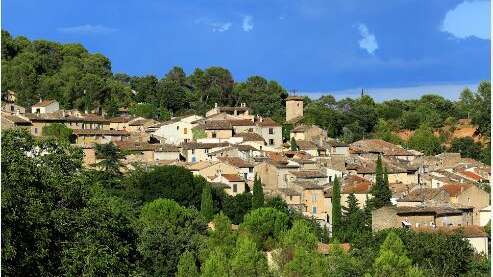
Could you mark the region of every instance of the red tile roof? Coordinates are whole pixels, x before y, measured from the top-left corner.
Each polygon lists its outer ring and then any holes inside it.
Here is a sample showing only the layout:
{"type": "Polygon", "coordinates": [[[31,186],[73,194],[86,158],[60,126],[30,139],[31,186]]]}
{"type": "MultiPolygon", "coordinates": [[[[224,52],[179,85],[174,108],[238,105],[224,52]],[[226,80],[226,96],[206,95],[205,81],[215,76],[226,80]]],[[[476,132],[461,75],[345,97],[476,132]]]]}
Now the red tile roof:
{"type": "Polygon", "coordinates": [[[471,184],[445,184],[447,185],[443,185],[440,189],[444,190],[445,191],[452,197],[456,197],[465,190],[466,190],[472,186],[471,184]]]}
{"type": "Polygon", "coordinates": [[[238,175],[236,174],[222,174],[223,177],[230,182],[240,182],[244,180],[238,175]]]}
{"type": "Polygon", "coordinates": [[[34,107],[45,107],[57,101],[54,100],[43,100],[31,106],[34,107]]]}
{"type": "Polygon", "coordinates": [[[458,172],[458,173],[467,177],[476,181],[479,181],[483,179],[481,176],[473,172],[469,171],[462,171],[458,172]]]}
{"type": "Polygon", "coordinates": [[[100,135],[119,136],[130,136],[130,133],[126,132],[128,131],[120,130],[113,130],[93,129],[74,129],[73,132],[74,135],[100,135]]]}

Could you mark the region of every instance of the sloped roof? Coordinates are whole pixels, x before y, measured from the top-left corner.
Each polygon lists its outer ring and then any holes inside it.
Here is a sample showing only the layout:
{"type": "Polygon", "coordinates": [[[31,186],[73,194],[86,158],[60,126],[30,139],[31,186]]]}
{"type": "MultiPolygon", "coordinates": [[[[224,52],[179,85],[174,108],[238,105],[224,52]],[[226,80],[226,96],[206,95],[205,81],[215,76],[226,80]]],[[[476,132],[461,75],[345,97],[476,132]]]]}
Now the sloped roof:
{"type": "Polygon", "coordinates": [[[2,113],[1,116],[7,120],[15,124],[20,125],[31,125],[31,122],[27,119],[24,118],[20,116],[14,115],[9,115],[2,113]]]}
{"type": "Polygon", "coordinates": [[[298,178],[306,178],[304,179],[311,178],[324,178],[328,176],[324,173],[317,170],[300,170],[298,171],[289,171],[289,173],[290,173],[298,178]]]}
{"type": "Polygon", "coordinates": [[[209,149],[219,147],[224,147],[229,146],[229,143],[224,142],[222,143],[204,143],[190,142],[186,142],[188,143],[183,143],[182,142],[181,147],[186,150],[191,149],[209,149]]]}
{"type": "Polygon", "coordinates": [[[439,189],[431,188],[423,188],[419,189],[416,189],[412,191],[407,195],[397,200],[397,202],[422,202],[424,201],[433,199],[440,191],[439,189]]]}
{"type": "Polygon", "coordinates": [[[58,102],[55,100],[43,100],[31,106],[34,107],[44,107],[48,106],[53,103],[58,102]]]}
{"type": "Polygon", "coordinates": [[[247,168],[254,167],[254,164],[238,157],[217,157],[217,159],[221,161],[229,164],[239,168],[247,168]]]}
{"type": "Polygon", "coordinates": [[[473,185],[469,184],[459,184],[455,183],[457,184],[446,184],[441,187],[440,188],[440,189],[445,191],[452,197],[456,197],[464,191],[471,187],[473,185]]]}
{"type": "Polygon", "coordinates": [[[223,177],[230,182],[242,182],[243,180],[239,175],[235,174],[222,174],[223,177]]]}
{"type": "Polygon", "coordinates": [[[400,146],[378,139],[367,139],[365,140],[360,140],[350,144],[350,151],[357,154],[366,153],[381,153],[387,156],[413,156],[414,154],[406,150],[400,146]]]}
{"type": "Polygon", "coordinates": [[[212,121],[206,121],[204,126],[205,130],[232,130],[233,128],[230,120],[214,120],[212,121]]]}
{"type": "Polygon", "coordinates": [[[258,141],[265,142],[264,138],[260,135],[258,133],[248,132],[242,132],[234,135],[234,137],[242,137],[243,139],[243,141],[258,141]]]}
{"type": "Polygon", "coordinates": [[[325,150],[325,148],[319,146],[315,143],[311,141],[305,140],[297,140],[296,143],[298,146],[300,150],[325,150]]]}
{"type": "Polygon", "coordinates": [[[464,171],[466,170],[462,171],[458,172],[458,173],[467,177],[476,181],[479,181],[483,179],[481,176],[475,173],[470,171],[464,171]]]}
{"type": "Polygon", "coordinates": [[[264,127],[279,127],[280,125],[272,119],[268,117],[264,117],[266,118],[262,118],[262,120],[255,123],[259,126],[264,127]]]}
{"type": "Polygon", "coordinates": [[[297,180],[299,181],[294,181],[292,184],[296,186],[298,186],[304,189],[309,190],[321,190],[322,188],[321,186],[313,182],[307,181],[301,181],[297,180]]]}
{"type": "Polygon", "coordinates": [[[114,130],[94,129],[73,129],[73,134],[76,135],[99,135],[118,136],[130,136],[130,133],[124,130],[114,130]]]}
{"type": "Polygon", "coordinates": [[[304,97],[300,96],[288,96],[286,99],[286,101],[303,101],[304,99],[304,97]]]}

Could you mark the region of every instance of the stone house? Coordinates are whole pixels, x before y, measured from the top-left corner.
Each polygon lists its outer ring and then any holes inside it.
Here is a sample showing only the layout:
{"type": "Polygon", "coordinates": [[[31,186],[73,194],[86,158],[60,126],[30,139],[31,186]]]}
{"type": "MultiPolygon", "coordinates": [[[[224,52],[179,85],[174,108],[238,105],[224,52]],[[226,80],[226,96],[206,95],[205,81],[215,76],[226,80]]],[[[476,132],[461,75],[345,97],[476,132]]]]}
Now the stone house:
{"type": "Polygon", "coordinates": [[[430,226],[432,222],[436,227],[461,226],[473,225],[473,221],[472,208],[464,207],[454,208],[446,206],[428,206],[408,207],[402,206],[398,207],[394,206],[387,206],[372,211],[372,230],[377,231],[389,228],[399,228],[407,225],[412,228],[416,228],[426,226],[430,226]]]}
{"type": "Polygon", "coordinates": [[[2,102],[2,104],[1,108],[2,112],[13,115],[17,114],[17,115],[21,114],[19,115],[25,114],[26,110],[25,108],[19,105],[17,105],[14,103],[2,102]]]}
{"type": "Polygon", "coordinates": [[[254,180],[255,172],[254,170],[255,164],[251,162],[245,160],[238,157],[218,157],[217,159],[220,161],[233,166],[237,168],[239,175],[242,176],[243,180],[250,181],[254,180]]]}
{"type": "Polygon", "coordinates": [[[97,129],[74,129],[71,139],[71,142],[77,144],[91,144],[95,143],[100,144],[105,144],[111,142],[115,142],[128,140],[130,134],[126,131],[113,130],[97,129]]]}
{"type": "Polygon", "coordinates": [[[292,129],[290,133],[290,141],[293,137],[296,141],[300,140],[305,141],[311,141],[320,144],[324,142],[326,140],[327,136],[327,132],[321,128],[315,125],[306,125],[302,124],[292,129]]]}
{"type": "Polygon", "coordinates": [[[59,111],[50,113],[25,114],[24,116],[32,123],[31,130],[31,134],[35,136],[41,136],[43,127],[54,123],[58,123],[63,124],[67,127],[74,130],[84,129],[91,130],[109,130],[109,120],[106,119],[98,115],[90,114],[82,114],[77,111],[67,111],[63,110],[59,111]]]}
{"type": "Polygon", "coordinates": [[[1,115],[1,128],[2,130],[15,128],[23,128],[29,131],[31,130],[32,123],[29,119],[21,115],[11,114],[7,114],[2,112],[1,115]]]}
{"type": "Polygon", "coordinates": [[[230,195],[234,196],[238,194],[244,193],[246,190],[246,185],[244,179],[242,179],[239,175],[235,174],[221,174],[212,180],[212,182],[217,183],[222,183],[227,185],[228,187],[224,189],[227,194],[230,195]]]}
{"type": "Polygon", "coordinates": [[[199,161],[201,162],[194,163],[187,166],[188,169],[195,175],[199,175],[205,178],[209,181],[214,180],[218,176],[226,174],[231,174],[238,175],[239,173],[236,167],[230,165],[220,161],[199,161]]]}
{"type": "Polygon", "coordinates": [[[320,146],[313,142],[308,140],[296,140],[296,144],[298,145],[298,149],[307,153],[314,157],[326,156],[326,150],[324,147],[320,146]]]}
{"type": "Polygon", "coordinates": [[[303,102],[304,98],[300,96],[288,96],[285,101],[286,105],[286,122],[291,123],[293,123],[299,121],[303,116],[303,102]]]}
{"type": "Polygon", "coordinates": [[[185,161],[194,163],[195,162],[204,161],[209,159],[207,154],[225,147],[227,147],[230,145],[227,143],[206,143],[187,142],[180,145],[181,150],[182,148],[181,154],[185,161]]]}
{"type": "Polygon", "coordinates": [[[288,188],[288,176],[290,171],[294,170],[299,168],[299,164],[291,161],[283,160],[267,160],[262,162],[261,162],[254,167],[254,170],[264,186],[264,192],[269,193],[276,191],[282,188],[288,188]]]}
{"type": "Polygon", "coordinates": [[[349,146],[350,153],[363,157],[371,159],[376,160],[377,156],[381,155],[385,157],[393,157],[405,161],[411,161],[417,157],[416,154],[405,149],[398,145],[393,144],[379,139],[368,139],[364,140],[360,140],[353,143],[349,146]]]}
{"type": "Polygon", "coordinates": [[[215,107],[210,110],[206,112],[206,117],[210,117],[218,114],[223,113],[234,116],[240,118],[247,119],[251,119],[252,115],[250,113],[250,109],[246,107],[246,103],[241,103],[239,107],[226,107],[228,106],[223,107],[219,107],[217,103],[215,103],[215,107]]]}
{"type": "Polygon", "coordinates": [[[55,112],[59,110],[59,104],[57,101],[53,100],[41,100],[40,98],[40,101],[32,106],[31,109],[31,113],[36,114],[40,114],[51,113],[55,112]]]}
{"type": "Polygon", "coordinates": [[[197,121],[202,119],[202,116],[192,115],[187,116],[176,117],[168,121],[161,123],[156,124],[152,130],[150,134],[158,138],[162,138],[166,143],[177,145],[184,142],[190,142],[194,140],[193,132],[192,129],[198,125],[197,121]]]}

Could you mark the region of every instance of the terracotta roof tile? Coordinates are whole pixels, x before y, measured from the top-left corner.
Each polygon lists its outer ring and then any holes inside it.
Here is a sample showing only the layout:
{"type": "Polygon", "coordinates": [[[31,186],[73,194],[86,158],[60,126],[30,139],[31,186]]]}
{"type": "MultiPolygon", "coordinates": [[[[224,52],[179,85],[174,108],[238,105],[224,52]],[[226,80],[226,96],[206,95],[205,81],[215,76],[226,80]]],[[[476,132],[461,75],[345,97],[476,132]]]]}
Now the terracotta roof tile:
{"type": "Polygon", "coordinates": [[[222,174],[223,177],[230,182],[242,182],[243,180],[239,175],[235,174],[222,174]]]}
{"type": "Polygon", "coordinates": [[[73,132],[74,135],[99,135],[118,136],[130,136],[130,133],[124,130],[114,130],[94,129],[74,129],[73,132]]]}
{"type": "Polygon", "coordinates": [[[31,106],[34,107],[45,107],[57,101],[54,100],[43,100],[31,106]]]}
{"type": "Polygon", "coordinates": [[[350,145],[350,151],[357,154],[362,153],[381,153],[387,156],[412,156],[412,153],[397,145],[378,139],[369,139],[357,141],[351,144],[350,145]]]}
{"type": "Polygon", "coordinates": [[[298,178],[323,178],[327,177],[327,175],[317,170],[300,170],[298,171],[289,171],[289,173],[290,173],[298,178]]]}
{"type": "Polygon", "coordinates": [[[258,141],[265,142],[264,138],[260,135],[256,133],[250,132],[242,132],[234,135],[234,137],[242,137],[243,139],[243,141],[258,141]]]}
{"type": "Polygon", "coordinates": [[[218,157],[217,159],[221,161],[229,164],[239,168],[247,168],[254,167],[254,164],[244,160],[238,157],[218,157]]]}

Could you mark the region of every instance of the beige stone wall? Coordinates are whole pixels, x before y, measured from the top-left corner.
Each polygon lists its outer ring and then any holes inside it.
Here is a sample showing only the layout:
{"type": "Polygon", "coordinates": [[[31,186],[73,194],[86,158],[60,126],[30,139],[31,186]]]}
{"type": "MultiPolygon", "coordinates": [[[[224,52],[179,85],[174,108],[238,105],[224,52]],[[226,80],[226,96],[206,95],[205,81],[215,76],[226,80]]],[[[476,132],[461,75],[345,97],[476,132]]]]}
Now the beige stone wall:
{"type": "Polygon", "coordinates": [[[178,160],[179,158],[179,152],[155,152],[154,155],[155,160],[178,160]]]}
{"type": "Polygon", "coordinates": [[[290,139],[292,139],[294,136],[295,140],[306,140],[305,134],[303,132],[299,132],[293,133],[293,131],[290,135],[290,139]]]}
{"type": "Polygon", "coordinates": [[[279,181],[279,177],[278,176],[279,172],[277,168],[274,166],[270,164],[264,162],[259,164],[254,167],[254,170],[259,178],[260,178],[263,184],[265,189],[271,191],[277,190],[279,181]]]}
{"type": "Polygon", "coordinates": [[[306,207],[306,212],[311,216],[315,217],[319,219],[326,220],[327,218],[327,210],[325,206],[324,195],[322,190],[304,190],[302,193],[303,198],[302,202],[304,203],[307,208],[306,207]],[[314,212],[313,208],[316,208],[315,214],[314,212]]]}
{"type": "Polygon", "coordinates": [[[256,130],[255,132],[262,136],[266,142],[267,146],[274,147],[280,147],[282,144],[282,127],[278,126],[278,127],[274,126],[272,127],[259,127],[254,130],[256,130]],[[272,134],[270,134],[270,129],[272,129],[272,134]],[[269,144],[272,142],[274,144],[269,144]]]}
{"type": "Polygon", "coordinates": [[[469,206],[474,206],[474,211],[473,220],[475,225],[480,225],[480,210],[490,205],[490,195],[486,192],[476,186],[472,186],[466,190],[461,193],[457,198],[457,203],[462,205],[469,206]]]}
{"type": "Polygon", "coordinates": [[[221,162],[201,170],[200,169],[199,174],[202,176],[206,178],[212,176],[217,176],[220,174],[238,174],[238,170],[237,168],[227,164],[221,162]]]}
{"type": "Polygon", "coordinates": [[[451,224],[454,226],[457,226],[462,225],[460,226],[469,225],[465,222],[464,218],[465,219],[463,215],[450,215],[448,216],[440,216],[436,218],[436,226],[447,226],[451,224]]]}
{"type": "Polygon", "coordinates": [[[84,157],[83,160],[84,165],[88,166],[92,165],[96,163],[95,149],[93,148],[83,148],[84,157]]]}
{"type": "Polygon", "coordinates": [[[489,255],[488,250],[488,238],[486,237],[479,237],[477,238],[467,238],[467,239],[473,248],[477,253],[484,253],[485,255],[489,255]]]}
{"type": "Polygon", "coordinates": [[[205,132],[207,136],[207,138],[214,138],[213,134],[216,134],[215,138],[222,139],[227,139],[232,137],[233,135],[233,131],[231,130],[205,130],[205,132]]]}
{"type": "Polygon", "coordinates": [[[303,116],[303,101],[296,100],[292,100],[290,101],[286,101],[286,121],[302,116],[303,116]]]}
{"type": "Polygon", "coordinates": [[[396,209],[392,207],[382,207],[384,208],[377,209],[372,211],[372,229],[373,231],[377,231],[390,228],[400,227],[401,225],[401,221],[397,215],[396,213],[396,209]]]}

